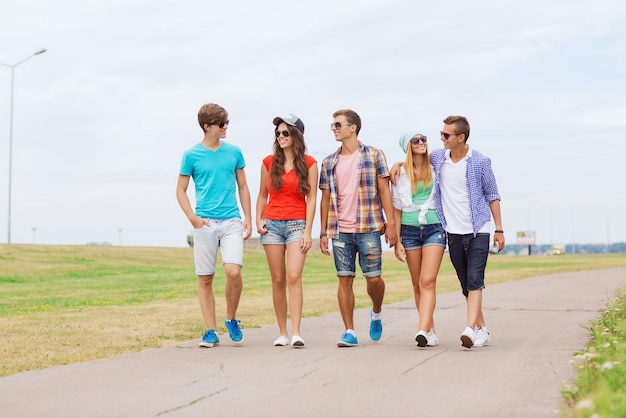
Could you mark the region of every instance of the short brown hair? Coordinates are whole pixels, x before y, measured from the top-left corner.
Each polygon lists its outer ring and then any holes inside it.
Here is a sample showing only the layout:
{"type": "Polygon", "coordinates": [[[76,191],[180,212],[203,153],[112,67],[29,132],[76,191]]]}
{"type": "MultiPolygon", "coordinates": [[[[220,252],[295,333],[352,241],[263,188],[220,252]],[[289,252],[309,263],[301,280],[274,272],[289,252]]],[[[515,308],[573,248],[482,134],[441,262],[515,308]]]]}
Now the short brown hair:
{"type": "Polygon", "coordinates": [[[204,126],[205,124],[209,125],[222,123],[227,121],[228,117],[228,112],[224,108],[217,104],[211,103],[202,106],[198,113],[198,121],[201,128],[204,133],[204,126]]]}
{"type": "Polygon", "coordinates": [[[361,121],[360,117],[355,111],[348,109],[337,110],[334,114],[333,112],[333,117],[337,117],[337,116],[341,115],[345,116],[349,124],[355,125],[357,126],[356,133],[358,135],[360,131],[361,127],[361,121]]]}
{"type": "Polygon", "coordinates": [[[454,116],[452,115],[447,117],[443,120],[444,124],[450,125],[454,125],[455,133],[456,135],[465,134],[465,143],[468,139],[470,134],[470,126],[468,121],[466,117],[462,116],[454,116]]]}

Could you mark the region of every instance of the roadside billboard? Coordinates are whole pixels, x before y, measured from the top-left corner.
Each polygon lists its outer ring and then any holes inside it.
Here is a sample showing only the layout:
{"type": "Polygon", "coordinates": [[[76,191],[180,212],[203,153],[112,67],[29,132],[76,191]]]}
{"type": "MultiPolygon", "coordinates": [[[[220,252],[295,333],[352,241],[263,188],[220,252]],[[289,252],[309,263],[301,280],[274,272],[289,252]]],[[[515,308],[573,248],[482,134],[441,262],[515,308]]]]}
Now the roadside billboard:
{"type": "Polygon", "coordinates": [[[516,244],[519,246],[530,246],[535,245],[535,231],[518,231],[517,234],[517,240],[516,244]]]}

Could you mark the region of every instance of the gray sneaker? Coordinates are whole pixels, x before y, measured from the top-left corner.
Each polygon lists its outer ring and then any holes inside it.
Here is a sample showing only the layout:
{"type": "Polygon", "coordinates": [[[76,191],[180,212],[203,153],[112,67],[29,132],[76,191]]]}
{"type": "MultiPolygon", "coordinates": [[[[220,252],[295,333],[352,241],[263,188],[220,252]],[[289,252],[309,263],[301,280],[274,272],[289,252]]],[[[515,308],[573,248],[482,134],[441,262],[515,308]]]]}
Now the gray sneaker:
{"type": "Polygon", "coordinates": [[[490,339],[490,334],[487,329],[486,327],[480,327],[476,330],[475,335],[476,335],[473,347],[482,347],[488,343],[490,339]]]}
{"type": "Polygon", "coordinates": [[[427,335],[427,346],[431,346],[431,347],[440,345],[439,344],[439,341],[437,336],[433,330],[431,330],[427,335]]]}

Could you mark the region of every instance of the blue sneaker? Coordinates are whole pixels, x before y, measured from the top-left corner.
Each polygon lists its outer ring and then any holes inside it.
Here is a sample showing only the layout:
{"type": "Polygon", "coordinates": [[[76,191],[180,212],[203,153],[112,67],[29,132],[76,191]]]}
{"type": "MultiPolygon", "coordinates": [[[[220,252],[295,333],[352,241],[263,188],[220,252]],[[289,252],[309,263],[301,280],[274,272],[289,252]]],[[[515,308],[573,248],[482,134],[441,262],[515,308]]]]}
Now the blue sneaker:
{"type": "Polygon", "coordinates": [[[203,337],[201,342],[199,344],[200,347],[211,348],[215,345],[219,345],[219,339],[215,331],[216,330],[210,330],[206,331],[203,337]]]}
{"type": "Polygon", "coordinates": [[[233,320],[225,320],[225,324],[229,332],[229,333],[231,340],[235,343],[241,343],[243,340],[243,335],[240,329],[239,325],[240,321],[236,319],[231,319],[233,320]]]}
{"type": "MultiPolygon", "coordinates": [[[[371,318],[369,335],[373,341],[379,341],[382,335],[383,328],[382,325],[382,320],[376,320],[372,319],[371,318]]],[[[370,314],[373,315],[373,311],[371,311],[370,314]]]]}
{"type": "Polygon", "coordinates": [[[341,338],[337,343],[338,348],[339,347],[351,347],[358,346],[358,342],[357,338],[353,334],[346,332],[345,331],[341,338]]]}

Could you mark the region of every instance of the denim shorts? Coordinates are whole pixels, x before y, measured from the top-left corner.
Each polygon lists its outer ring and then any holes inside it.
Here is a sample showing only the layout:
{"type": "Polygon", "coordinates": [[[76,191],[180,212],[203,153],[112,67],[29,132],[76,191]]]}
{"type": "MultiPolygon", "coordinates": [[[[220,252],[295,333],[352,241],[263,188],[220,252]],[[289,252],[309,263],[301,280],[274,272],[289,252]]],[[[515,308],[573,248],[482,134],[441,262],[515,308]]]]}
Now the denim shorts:
{"type": "Polygon", "coordinates": [[[198,229],[193,229],[195,267],[197,275],[211,275],[215,273],[218,248],[221,248],[222,260],[222,264],[236,264],[242,266],[243,252],[243,232],[241,219],[236,218],[221,220],[207,219],[210,223],[198,229]]]}
{"type": "Polygon", "coordinates": [[[264,219],[266,223],[266,227],[267,233],[260,235],[260,244],[267,244],[286,245],[293,242],[299,242],[301,239],[306,226],[306,220],[272,220],[264,219]]]}
{"type": "Polygon", "coordinates": [[[363,273],[366,278],[382,276],[382,252],[380,235],[379,231],[364,233],[339,233],[339,237],[332,239],[332,248],[335,265],[338,276],[356,276],[356,268],[355,264],[356,254],[359,253],[359,264],[363,273]]]}
{"type": "Polygon", "coordinates": [[[462,288],[463,294],[467,297],[469,291],[484,289],[484,277],[489,251],[490,234],[486,233],[478,233],[475,238],[472,234],[452,234],[448,233],[448,244],[450,259],[455,269],[462,288]]]}
{"type": "Polygon", "coordinates": [[[446,235],[441,223],[432,224],[417,226],[401,224],[400,236],[402,244],[406,250],[413,250],[420,249],[427,246],[437,246],[446,247],[446,235]]]}

